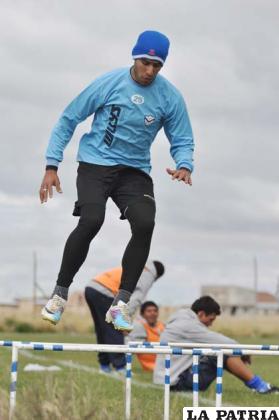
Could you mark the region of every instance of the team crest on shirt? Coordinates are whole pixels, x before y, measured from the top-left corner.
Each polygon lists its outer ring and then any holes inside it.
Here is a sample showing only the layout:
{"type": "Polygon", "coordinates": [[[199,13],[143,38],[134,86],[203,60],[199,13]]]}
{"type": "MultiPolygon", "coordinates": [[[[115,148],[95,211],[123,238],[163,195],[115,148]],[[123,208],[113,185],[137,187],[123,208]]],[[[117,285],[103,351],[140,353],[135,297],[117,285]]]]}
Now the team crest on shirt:
{"type": "Polygon", "coordinates": [[[138,94],[134,94],[133,96],[132,94],[131,101],[135,104],[140,105],[144,103],[144,98],[143,96],[138,94]]]}
{"type": "Polygon", "coordinates": [[[144,122],[146,126],[149,126],[155,122],[155,117],[151,115],[146,115],[144,118],[144,122]]]}

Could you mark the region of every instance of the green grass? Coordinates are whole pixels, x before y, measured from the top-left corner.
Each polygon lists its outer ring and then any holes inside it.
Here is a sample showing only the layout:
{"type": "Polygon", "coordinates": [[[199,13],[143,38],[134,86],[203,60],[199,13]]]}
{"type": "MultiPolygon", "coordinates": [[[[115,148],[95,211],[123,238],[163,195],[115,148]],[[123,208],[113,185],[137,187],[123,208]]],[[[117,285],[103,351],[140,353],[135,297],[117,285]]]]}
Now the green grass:
{"type": "MultiPolygon", "coordinates": [[[[118,420],[123,418],[124,410],[124,382],[97,373],[98,365],[95,353],[79,352],[50,352],[30,351],[24,354],[20,353],[17,395],[17,409],[15,418],[19,420],[62,419],[72,420],[89,419],[118,420]],[[60,372],[24,372],[23,367],[29,363],[40,363],[44,365],[56,364],[62,368],[60,372]],[[68,361],[88,367],[89,372],[62,364],[68,361]],[[37,356],[43,360],[36,360],[37,356]]],[[[132,390],[132,419],[162,419],[163,405],[163,389],[147,386],[152,383],[152,375],[141,370],[135,357],[133,364],[134,382],[132,390]]],[[[225,372],[223,400],[224,404],[242,406],[279,406],[279,395],[260,396],[251,392],[238,380],[225,372]]],[[[45,334],[14,334],[2,333],[0,339],[8,339],[24,341],[72,342],[77,343],[93,343],[93,335],[45,334]]],[[[0,348],[0,419],[7,419],[8,394],[10,375],[11,348],[0,348]]],[[[272,383],[279,384],[279,361],[277,357],[253,357],[252,370],[272,383]]],[[[192,405],[191,395],[181,394],[174,394],[171,398],[171,420],[182,419],[182,407],[192,405]]],[[[200,393],[201,397],[215,401],[215,389],[213,384],[206,392],[200,393]]],[[[276,343],[276,338],[263,339],[254,337],[244,342],[264,343],[276,343]]],[[[209,405],[207,401],[202,400],[201,405],[209,405]]]]}

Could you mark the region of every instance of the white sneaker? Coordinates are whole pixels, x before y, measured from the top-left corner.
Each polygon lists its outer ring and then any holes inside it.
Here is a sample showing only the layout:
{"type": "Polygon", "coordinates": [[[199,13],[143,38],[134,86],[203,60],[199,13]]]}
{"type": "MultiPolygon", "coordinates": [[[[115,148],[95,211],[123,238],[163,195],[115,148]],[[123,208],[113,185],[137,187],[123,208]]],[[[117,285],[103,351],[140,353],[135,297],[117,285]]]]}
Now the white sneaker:
{"type": "Polygon", "coordinates": [[[115,329],[123,331],[128,331],[128,332],[132,331],[133,327],[131,319],[129,313],[128,308],[128,304],[127,304],[120,300],[117,305],[111,306],[108,311],[107,311],[105,320],[109,323],[113,323],[115,329]]]}
{"type": "Polygon", "coordinates": [[[67,301],[58,295],[55,294],[47,303],[44,308],[43,308],[41,313],[43,319],[48,321],[55,325],[60,321],[63,312],[67,301]]]}

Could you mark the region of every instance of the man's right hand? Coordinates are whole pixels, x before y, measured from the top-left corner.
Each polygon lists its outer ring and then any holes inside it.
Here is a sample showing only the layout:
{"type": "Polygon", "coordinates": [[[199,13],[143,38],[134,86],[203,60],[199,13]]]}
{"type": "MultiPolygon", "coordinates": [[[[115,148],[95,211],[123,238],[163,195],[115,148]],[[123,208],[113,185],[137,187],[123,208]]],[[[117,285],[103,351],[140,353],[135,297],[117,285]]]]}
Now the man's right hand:
{"type": "Polygon", "coordinates": [[[53,186],[55,187],[57,192],[62,193],[62,191],[60,185],[60,181],[56,170],[51,169],[47,169],[46,171],[40,188],[39,195],[41,203],[47,202],[48,198],[52,198],[53,196],[53,186]]]}
{"type": "Polygon", "coordinates": [[[251,365],[252,363],[251,356],[249,355],[243,355],[242,357],[241,355],[241,360],[246,364],[247,364],[251,365]]]}

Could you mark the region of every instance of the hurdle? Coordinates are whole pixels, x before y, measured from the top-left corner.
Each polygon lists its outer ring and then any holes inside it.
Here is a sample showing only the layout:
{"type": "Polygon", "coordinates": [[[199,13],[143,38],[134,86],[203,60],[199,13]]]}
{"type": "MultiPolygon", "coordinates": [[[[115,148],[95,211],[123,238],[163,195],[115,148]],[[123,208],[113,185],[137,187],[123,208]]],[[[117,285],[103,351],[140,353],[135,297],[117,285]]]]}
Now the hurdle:
{"type": "MultiPolygon", "coordinates": [[[[44,351],[65,351],[106,352],[125,353],[127,358],[126,375],[125,408],[125,419],[129,420],[131,416],[131,391],[132,369],[132,354],[136,353],[159,354],[165,355],[165,373],[164,396],[164,420],[169,420],[170,410],[170,375],[171,355],[186,355],[199,356],[203,355],[212,356],[216,356],[220,355],[220,364],[224,363],[221,350],[203,349],[186,349],[165,347],[159,348],[154,348],[138,347],[132,348],[126,345],[110,345],[88,344],[56,343],[40,343],[12,342],[12,349],[11,375],[10,394],[10,404],[9,419],[11,420],[16,406],[16,394],[18,378],[18,368],[19,350],[23,349],[27,350],[44,351]]],[[[198,404],[198,389],[196,389],[195,397],[195,404],[198,404]]],[[[216,393],[216,404],[220,402],[216,393]]],[[[197,383],[199,378],[196,377],[197,383]]],[[[219,373],[223,373],[221,369],[219,373]]]]}
{"type": "Polygon", "coordinates": [[[221,348],[221,345],[214,345],[214,348],[201,348],[199,343],[193,343],[197,348],[191,348],[174,347],[174,343],[162,344],[154,343],[136,344],[133,342],[129,345],[109,345],[87,344],[55,343],[14,342],[10,341],[0,342],[3,347],[12,347],[11,379],[10,392],[10,404],[9,419],[11,420],[16,406],[16,392],[18,376],[18,364],[19,350],[22,349],[40,351],[65,351],[108,352],[125,353],[127,362],[126,370],[125,409],[125,419],[130,420],[131,416],[132,363],[132,355],[137,353],[148,354],[160,354],[165,356],[164,407],[164,420],[169,420],[170,410],[170,378],[171,356],[190,355],[193,357],[193,406],[197,407],[199,403],[199,356],[213,356],[217,357],[216,387],[216,406],[221,408],[222,402],[223,355],[233,356],[254,355],[260,355],[279,356],[279,350],[264,350],[258,349],[258,345],[250,345],[257,348],[248,349],[241,348],[242,345],[238,345],[233,348],[221,348]]]}
{"type": "MultiPolygon", "coordinates": [[[[129,341],[127,344],[130,346],[143,346],[147,347],[154,346],[164,346],[186,348],[202,348],[207,349],[205,348],[216,349],[239,349],[262,350],[270,350],[279,351],[279,345],[259,344],[224,344],[216,343],[218,344],[212,343],[213,344],[205,343],[198,343],[188,342],[190,343],[182,342],[159,342],[137,341],[129,341]]],[[[14,341],[8,340],[0,340],[0,347],[12,347],[14,341]]],[[[31,343],[29,342],[22,342],[25,343],[31,343]]],[[[59,344],[58,342],[54,344],[59,344]]]]}
{"type": "Polygon", "coordinates": [[[128,343],[131,347],[138,346],[150,347],[151,346],[173,347],[186,348],[200,348],[207,349],[205,348],[216,349],[237,349],[258,350],[264,350],[279,351],[279,345],[255,344],[220,344],[211,343],[213,344],[208,343],[178,342],[159,342],[137,341],[129,341],[128,343]]]}

